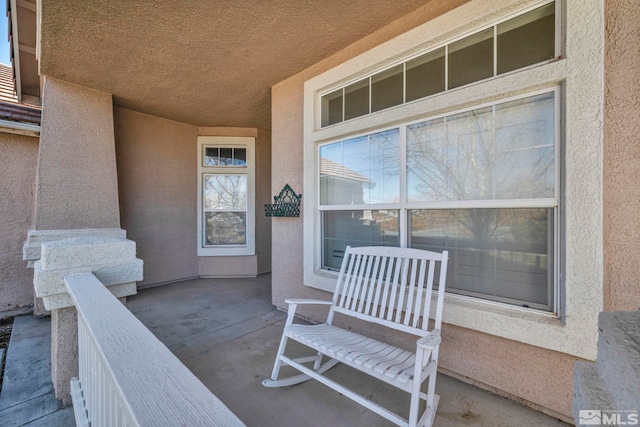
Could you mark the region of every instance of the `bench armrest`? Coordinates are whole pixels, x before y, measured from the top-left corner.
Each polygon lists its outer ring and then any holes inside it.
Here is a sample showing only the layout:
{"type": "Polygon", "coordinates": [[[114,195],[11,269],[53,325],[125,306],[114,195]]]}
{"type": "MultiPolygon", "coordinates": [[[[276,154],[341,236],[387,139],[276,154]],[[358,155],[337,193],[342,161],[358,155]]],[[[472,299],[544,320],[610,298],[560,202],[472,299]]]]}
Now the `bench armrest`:
{"type": "Polygon", "coordinates": [[[333,305],[332,301],[319,300],[311,299],[285,299],[285,303],[289,304],[287,320],[285,326],[291,325],[295,316],[296,310],[298,305],[309,305],[313,304],[318,305],[333,305]]]}
{"type": "Polygon", "coordinates": [[[332,301],[321,300],[311,299],[285,299],[286,304],[298,304],[302,305],[309,304],[332,305],[334,305],[332,301]]]}
{"type": "Polygon", "coordinates": [[[440,330],[435,329],[424,337],[419,339],[417,342],[417,346],[422,348],[426,350],[432,350],[436,348],[439,344],[441,340],[440,330]]]}

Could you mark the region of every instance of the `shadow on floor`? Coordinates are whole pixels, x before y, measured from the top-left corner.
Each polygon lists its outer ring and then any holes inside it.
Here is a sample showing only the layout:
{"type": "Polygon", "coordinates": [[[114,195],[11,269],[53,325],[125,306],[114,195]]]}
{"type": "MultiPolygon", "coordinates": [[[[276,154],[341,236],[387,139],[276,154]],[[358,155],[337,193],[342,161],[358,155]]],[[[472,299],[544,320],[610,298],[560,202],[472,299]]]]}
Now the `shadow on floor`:
{"type": "MultiPolygon", "coordinates": [[[[269,376],[286,316],[271,305],[271,276],[262,276],[256,279],[199,279],[141,290],[138,295],[128,298],[127,306],[198,378],[250,427],[289,426],[321,427],[364,426],[391,426],[389,422],[316,381],[311,381],[287,388],[273,389],[263,387],[260,382],[269,376]]],[[[74,421],[72,408],[62,408],[54,396],[50,376],[50,320],[23,316],[16,317],[8,350],[3,388],[0,394],[0,426],[73,426],[74,421]]],[[[437,391],[441,396],[435,426],[492,426],[567,426],[561,422],[524,406],[443,375],[438,375],[437,391]]],[[[344,366],[337,366],[326,374],[379,404],[396,411],[408,411],[408,394],[344,366]]],[[[294,356],[304,350],[293,342],[290,346],[294,356]]],[[[168,419],[167,427],[173,426],[168,419]]]]}
{"type": "MultiPolygon", "coordinates": [[[[262,276],[256,279],[198,279],[140,291],[138,295],[128,299],[128,307],[203,383],[249,426],[368,426],[389,426],[393,425],[379,416],[316,381],[311,381],[292,387],[273,389],[263,387],[260,382],[270,375],[286,315],[271,305],[271,291],[270,276],[262,276]]],[[[440,374],[437,383],[437,391],[441,396],[435,426],[566,426],[566,424],[519,404],[440,374]]],[[[407,394],[345,366],[337,366],[326,374],[339,379],[346,386],[395,411],[408,411],[409,400],[407,394]]],[[[294,352],[304,350],[289,343],[294,352]]]]}

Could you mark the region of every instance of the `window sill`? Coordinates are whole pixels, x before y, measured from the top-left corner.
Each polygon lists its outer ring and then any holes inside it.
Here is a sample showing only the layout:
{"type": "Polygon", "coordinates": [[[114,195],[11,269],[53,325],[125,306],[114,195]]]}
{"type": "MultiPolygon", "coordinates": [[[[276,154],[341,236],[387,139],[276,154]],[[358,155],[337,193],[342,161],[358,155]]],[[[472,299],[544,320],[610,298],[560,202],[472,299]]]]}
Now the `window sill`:
{"type": "Polygon", "coordinates": [[[255,249],[248,247],[225,247],[223,248],[198,248],[198,257],[212,257],[235,256],[255,256],[255,249]]]}
{"type": "MultiPolygon", "coordinates": [[[[575,330],[580,327],[580,321],[568,319],[563,319],[552,313],[490,301],[452,294],[446,294],[443,315],[443,323],[531,345],[588,359],[593,358],[588,347],[580,344],[581,337],[577,336],[575,330]]],[[[333,293],[338,273],[324,270],[317,270],[305,276],[305,285],[314,288],[333,293]]],[[[437,291],[432,298],[432,313],[435,309],[437,291]]]]}

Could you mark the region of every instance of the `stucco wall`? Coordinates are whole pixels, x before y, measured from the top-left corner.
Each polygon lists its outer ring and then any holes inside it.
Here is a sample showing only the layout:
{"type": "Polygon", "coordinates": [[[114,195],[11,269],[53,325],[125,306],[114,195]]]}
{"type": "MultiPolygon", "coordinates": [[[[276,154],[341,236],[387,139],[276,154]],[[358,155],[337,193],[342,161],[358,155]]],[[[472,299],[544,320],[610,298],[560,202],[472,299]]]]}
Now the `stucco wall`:
{"type": "Polygon", "coordinates": [[[55,230],[97,228],[116,228],[120,226],[114,142],[112,95],[44,76],[43,107],[38,167],[37,190],[34,227],[38,230],[55,230]]]}
{"type": "Polygon", "coordinates": [[[33,302],[33,270],[27,268],[27,263],[22,260],[22,247],[26,236],[27,230],[31,228],[33,217],[36,170],[38,159],[38,138],[6,133],[0,133],[0,200],[0,319],[6,313],[16,310],[30,310],[30,306],[33,302]]]}
{"type": "Polygon", "coordinates": [[[257,269],[257,274],[263,274],[271,271],[272,220],[270,217],[266,217],[264,213],[264,204],[273,203],[273,195],[278,193],[271,194],[271,151],[272,147],[271,142],[271,132],[266,130],[258,129],[258,136],[256,142],[256,253],[258,254],[257,269]]]}
{"type": "Polygon", "coordinates": [[[115,133],[122,226],[127,232],[127,237],[137,243],[137,256],[144,260],[144,279],[139,286],[168,282],[198,276],[198,259],[196,251],[196,170],[197,160],[196,141],[198,128],[172,121],[116,107],[114,111],[115,133]]]}
{"type": "Polygon", "coordinates": [[[114,111],[115,134],[122,229],[127,229],[127,237],[137,242],[138,257],[144,260],[144,280],[138,284],[142,287],[201,276],[231,277],[236,276],[251,276],[270,271],[270,220],[265,219],[262,210],[263,201],[270,190],[270,132],[244,128],[201,128],[117,107],[114,111]],[[234,136],[245,136],[256,137],[257,212],[256,217],[256,256],[214,257],[197,257],[197,135],[234,136]]]}
{"type": "Polygon", "coordinates": [[[640,2],[633,0],[608,0],[605,4],[605,86],[604,159],[604,257],[605,261],[604,284],[604,307],[606,311],[635,310],[640,309],[640,220],[638,214],[640,210],[640,118],[640,2]]]}
{"type": "MultiPolygon", "coordinates": [[[[441,356],[441,368],[480,385],[513,396],[540,410],[570,419],[573,383],[572,376],[575,357],[502,338],[446,324],[443,328],[443,340],[441,356]]],[[[276,191],[288,182],[298,192],[303,184],[303,146],[301,142],[304,137],[304,82],[380,44],[461,4],[434,2],[429,10],[420,10],[361,40],[343,51],[272,87],[273,174],[272,191],[276,191]],[[280,168],[280,164],[287,164],[288,168],[280,168]]],[[[330,299],[329,294],[303,285],[303,218],[278,218],[273,220],[273,303],[281,307],[285,306],[284,297],[330,299]]],[[[410,348],[416,345],[406,335],[394,334],[383,339],[410,348]]],[[[303,315],[322,322],[325,310],[301,306],[303,315]]],[[[349,320],[352,327],[374,337],[379,332],[367,325],[349,320]]]]}

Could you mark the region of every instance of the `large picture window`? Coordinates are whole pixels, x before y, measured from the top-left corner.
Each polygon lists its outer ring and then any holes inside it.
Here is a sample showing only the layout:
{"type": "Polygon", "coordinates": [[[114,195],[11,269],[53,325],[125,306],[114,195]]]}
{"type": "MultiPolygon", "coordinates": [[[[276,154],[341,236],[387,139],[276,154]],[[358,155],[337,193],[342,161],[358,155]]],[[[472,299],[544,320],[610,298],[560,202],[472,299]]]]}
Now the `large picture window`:
{"type": "Polygon", "coordinates": [[[558,133],[559,89],[552,89],[408,123],[378,132],[319,145],[319,207],[321,214],[322,268],[330,270],[338,268],[346,246],[387,245],[451,251],[448,292],[551,311],[554,307],[558,245],[558,133]]]}
{"type": "Polygon", "coordinates": [[[254,232],[255,216],[254,187],[254,139],[242,137],[199,137],[199,165],[198,202],[200,211],[198,224],[199,234],[198,254],[202,256],[211,255],[219,256],[230,255],[251,255],[255,254],[254,232]]]}

